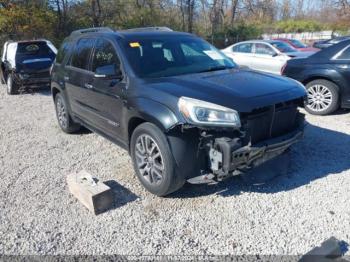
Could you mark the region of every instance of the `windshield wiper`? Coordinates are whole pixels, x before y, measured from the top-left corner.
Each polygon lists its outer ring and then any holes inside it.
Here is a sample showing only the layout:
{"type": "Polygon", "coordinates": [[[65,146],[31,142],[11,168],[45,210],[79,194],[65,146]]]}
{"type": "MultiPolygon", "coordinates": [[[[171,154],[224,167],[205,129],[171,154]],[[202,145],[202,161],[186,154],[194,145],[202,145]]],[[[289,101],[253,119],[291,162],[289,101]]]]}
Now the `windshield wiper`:
{"type": "Polygon", "coordinates": [[[211,67],[207,69],[203,70],[202,69],[199,73],[207,72],[216,71],[228,69],[230,69],[233,67],[223,66],[213,66],[215,67],[211,67]]]}

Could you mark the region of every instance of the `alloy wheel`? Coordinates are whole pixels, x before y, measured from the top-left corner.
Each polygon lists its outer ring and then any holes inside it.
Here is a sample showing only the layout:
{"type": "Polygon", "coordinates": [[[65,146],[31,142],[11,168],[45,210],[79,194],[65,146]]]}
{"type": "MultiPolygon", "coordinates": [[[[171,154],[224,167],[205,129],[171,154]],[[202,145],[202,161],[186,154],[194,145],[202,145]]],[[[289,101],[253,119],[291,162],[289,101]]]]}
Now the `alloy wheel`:
{"type": "Polygon", "coordinates": [[[160,184],[163,179],[164,170],[165,170],[164,166],[163,157],[159,148],[159,147],[153,138],[145,134],[141,134],[137,139],[135,146],[135,156],[137,167],[141,175],[147,183],[152,185],[156,185],[160,184]]]}
{"type": "Polygon", "coordinates": [[[331,92],[328,87],[318,84],[316,85],[310,86],[307,91],[308,91],[308,102],[307,107],[311,110],[317,112],[325,111],[326,110],[331,106],[333,97],[331,92]]]}
{"type": "Polygon", "coordinates": [[[64,104],[61,98],[59,97],[57,98],[56,107],[58,120],[62,128],[67,128],[67,120],[68,122],[67,116],[66,109],[64,104]]]}

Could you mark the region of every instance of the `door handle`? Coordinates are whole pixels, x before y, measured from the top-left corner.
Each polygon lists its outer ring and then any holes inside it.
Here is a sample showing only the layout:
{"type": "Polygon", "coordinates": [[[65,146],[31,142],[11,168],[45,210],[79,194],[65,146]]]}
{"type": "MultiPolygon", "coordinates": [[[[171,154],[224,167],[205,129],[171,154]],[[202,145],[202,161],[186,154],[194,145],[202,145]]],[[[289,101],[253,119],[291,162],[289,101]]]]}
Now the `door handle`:
{"type": "Polygon", "coordinates": [[[94,87],[90,84],[86,83],[84,86],[88,89],[92,89],[94,87]]]}

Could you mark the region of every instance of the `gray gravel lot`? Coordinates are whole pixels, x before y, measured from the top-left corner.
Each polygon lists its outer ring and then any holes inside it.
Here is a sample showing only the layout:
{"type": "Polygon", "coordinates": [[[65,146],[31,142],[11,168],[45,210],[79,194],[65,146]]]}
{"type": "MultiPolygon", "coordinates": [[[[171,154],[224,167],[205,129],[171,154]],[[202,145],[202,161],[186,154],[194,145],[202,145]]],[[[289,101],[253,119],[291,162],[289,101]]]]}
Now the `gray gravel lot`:
{"type": "Polygon", "coordinates": [[[127,153],[103,138],[87,131],[74,135],[64,134],[57,125],[51,96],[46,91],[15,96],[6,96],[4,87],[0,90],[0,254],[128,254],[169,255],[184,254],[188,255],[271,254],[303,254],[332,235],[350,244],[350,113],[345,111],[326,117],[307,116],[308,125],[304,141],[294,146],[290,153],[292,164],[287,174],[268,180],[262,185],[257,186],[246,180],[236,177],[214,186],[187,185],[180,191],[167,198],[158,198],[146,192],[140,185],[134,174],[130,158],[127,153]],[[66,174],[85,169],[111,185],[117,194],[114,209],[95,217],[68,193],[66,183],[66,174]]]}

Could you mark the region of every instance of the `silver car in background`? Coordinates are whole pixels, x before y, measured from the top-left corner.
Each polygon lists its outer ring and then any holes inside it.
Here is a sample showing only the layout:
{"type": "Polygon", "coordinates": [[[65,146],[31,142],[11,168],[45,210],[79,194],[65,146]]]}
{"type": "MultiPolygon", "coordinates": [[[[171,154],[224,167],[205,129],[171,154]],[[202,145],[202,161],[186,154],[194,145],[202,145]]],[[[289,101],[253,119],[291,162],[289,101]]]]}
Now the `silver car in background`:
{"type": "Polygon", "coordinates": [[[316,52],[301,52],[297,50],[291,46],[287,43],[281,41],[275,40],[253,40],[251,41],[240,42],[226,48],[222,50],[226,55],[234,60],[237,64],[242,66],[246,66],[252,69],[276,74],[281,74],[281,70],[286,64],[289,59],[296,58],[301,58],[308,57],[316,52]]]}

